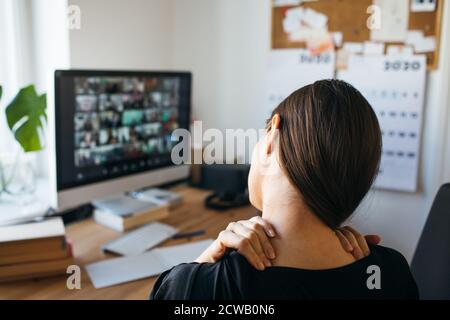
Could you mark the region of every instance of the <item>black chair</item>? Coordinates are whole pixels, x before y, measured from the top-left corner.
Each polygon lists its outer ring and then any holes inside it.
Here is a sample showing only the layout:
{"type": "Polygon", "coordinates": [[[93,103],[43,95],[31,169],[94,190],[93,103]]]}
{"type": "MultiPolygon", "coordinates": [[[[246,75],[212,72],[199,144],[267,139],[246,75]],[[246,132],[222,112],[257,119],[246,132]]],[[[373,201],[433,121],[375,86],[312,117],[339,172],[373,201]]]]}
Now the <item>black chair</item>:
{"type": "Polygon", "coordinates": [[[417,282],[419,288],[420,298],[426,300],[435,299],[444,300],[450,300],[450,184],[446,184],[441,187],[434,201],[414,255],[411,267],[412,272],[417,282]]]}

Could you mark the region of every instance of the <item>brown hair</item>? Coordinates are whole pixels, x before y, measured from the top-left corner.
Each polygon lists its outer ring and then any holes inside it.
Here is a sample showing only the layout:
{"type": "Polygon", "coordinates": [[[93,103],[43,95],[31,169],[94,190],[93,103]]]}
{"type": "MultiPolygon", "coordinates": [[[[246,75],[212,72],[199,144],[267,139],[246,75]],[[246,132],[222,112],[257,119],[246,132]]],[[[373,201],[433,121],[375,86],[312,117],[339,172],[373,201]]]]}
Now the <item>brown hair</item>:
{"type": "Polygon", "coordinates": [[[376,115],[368,102],[359,91],[344,81],[334,80],[322,80],[295,91],[274,110],[272,116],[279,114],[281,118],[279,137],[280,147],[280,162],[292,183],[297,188],[306,204],[325,224],[334,229],[339,227],[356,209],[369,190],[378,172],[382,146],[381,132],[376,115]]]}

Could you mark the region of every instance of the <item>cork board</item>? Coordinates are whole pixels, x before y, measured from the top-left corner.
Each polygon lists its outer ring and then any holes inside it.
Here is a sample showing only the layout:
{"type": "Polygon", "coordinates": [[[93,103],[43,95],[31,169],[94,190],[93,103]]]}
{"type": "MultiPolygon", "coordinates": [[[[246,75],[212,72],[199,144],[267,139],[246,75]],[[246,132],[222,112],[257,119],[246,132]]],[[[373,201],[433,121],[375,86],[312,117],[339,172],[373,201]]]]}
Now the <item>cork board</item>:
{"type": "MultiPolygon", "coordinates": [[[[368,17],[367,8],[372,4],[372,0],[320,0],[313,2],[305,2],[302,6],[313,9],[328,16],[328,28],[330,32],[343,32],[343,42],[362,42],[370,40],[370,31],[366,25],[368,17]]],[[[441,23],[444,0],[437,0],[437,9],[433,12],[410,12],[409,17],[409,30],[420,30],[424,32],[425,36],[436,36],[436,49],[434,52],[426,53],[428,69],[433,70],[438,68],[440,44],[441,23]]],[[[299,48],[305,48],[305,42],[294,42],[289,40],[287,35],[283,29],[283,21],[285,16],[285,12],[294,6],[288,6],[284,7],[272,7],[272,49],[299,48]]],[[[390,44],[402,44],[398,43],[386,42],[386,47],[390,44]]]]}

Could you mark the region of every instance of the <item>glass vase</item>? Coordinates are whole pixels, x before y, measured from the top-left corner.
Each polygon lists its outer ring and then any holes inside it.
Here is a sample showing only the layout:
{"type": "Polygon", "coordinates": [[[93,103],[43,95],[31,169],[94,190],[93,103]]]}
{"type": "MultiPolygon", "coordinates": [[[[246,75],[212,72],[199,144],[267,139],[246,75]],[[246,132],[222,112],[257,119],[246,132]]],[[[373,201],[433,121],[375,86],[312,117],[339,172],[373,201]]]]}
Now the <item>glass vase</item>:
{"type": "Polygon", "coordinates": [[[36,160],[36,155],[33,153],[26,153],[20,150],[14,155],[10,154],[1,156],[0,159],[0,201],[5,202],[13,202],[22,205],[30,204],[34,199],[36,188],[36,170],[35,166],[36,160]]]}

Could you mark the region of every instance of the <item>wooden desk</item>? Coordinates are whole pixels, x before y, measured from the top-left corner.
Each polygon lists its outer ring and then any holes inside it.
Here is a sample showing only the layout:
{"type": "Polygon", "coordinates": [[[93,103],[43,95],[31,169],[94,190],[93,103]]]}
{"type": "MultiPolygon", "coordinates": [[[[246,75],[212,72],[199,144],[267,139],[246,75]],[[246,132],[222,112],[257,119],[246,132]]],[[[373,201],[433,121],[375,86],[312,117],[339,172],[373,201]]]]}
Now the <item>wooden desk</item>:
{"type": "MultiPolygon", "coordinates": [[[[141,280],[102,289],[94,289],[83,265],[113,257],[112,255],[104,254],[100,249],[103,244],[121,235],[122,234],[97,224],[91,219],[66,226],[67,237],[73,241],[74,249],[75,263],[81,267],[82,273],[81,290],[69,290],[66,286],[66,276],[60,276],[36,280],[27,280],[0,284],[0,299],[83,299],[87,300],[94,299],[147,299],[155,281],[156,277],[141,280]]],[[[170,217],[162,221],[178,228],[182,231],[194,231],[200,229],[205,229],[207,234],[190,239],[178,240],[171,240],[163,244],[167,246],[187,242],[191,240],[200,240],[210,238],[216,238],[219,232],[225,228],[229,222],[251,218],[257,214],[256,210],[250,206],[223,212],[209,210],[204,207],[203,201],[208,192],[186,187],[178,187],[173,189],[183,194],[185,203],[172,211],[170,217]]]]}

